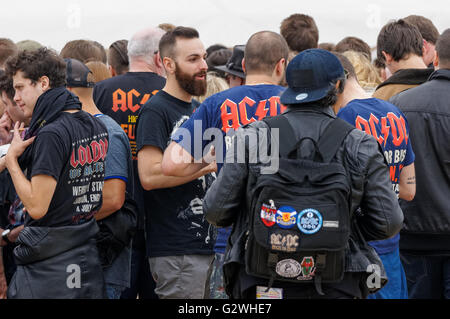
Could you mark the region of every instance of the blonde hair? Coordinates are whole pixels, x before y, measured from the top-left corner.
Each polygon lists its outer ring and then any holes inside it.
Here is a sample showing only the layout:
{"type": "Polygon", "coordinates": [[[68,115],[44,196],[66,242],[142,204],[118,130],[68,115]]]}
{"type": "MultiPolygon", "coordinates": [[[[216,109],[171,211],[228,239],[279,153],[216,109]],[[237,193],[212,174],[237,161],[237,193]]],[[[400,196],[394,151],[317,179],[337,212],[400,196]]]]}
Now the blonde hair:
{"type": "Polygon", "coordinates": [[[205,94],[201,96],[200,96],[194,98],[196,99],[201,103],[207,98],[210,96],[225,90],[229,89],[229,87],[227,83],[224,79],[220,77],[214,72],[208,72],[207,75],[207,89],[205,94]]]}
{"type": "Polygon", "coordinates": [[[93,77],[92,81],[96,83],[103,80],[110,78],[111,78],[111,74],[107,66],[103,63],[99,61],[93,61],[86,63],[86,66],[91,70],[93,77]]]}
{"type": "Polygon", "coordinates": [[[355,70],[356,75],[359,83],[363,88],[370,91],[377,87],[382,81],[377,71],[366,56],[360,52],[350,51],[346,51],[342,53],[345,57],[349,59],[355,70]]]}

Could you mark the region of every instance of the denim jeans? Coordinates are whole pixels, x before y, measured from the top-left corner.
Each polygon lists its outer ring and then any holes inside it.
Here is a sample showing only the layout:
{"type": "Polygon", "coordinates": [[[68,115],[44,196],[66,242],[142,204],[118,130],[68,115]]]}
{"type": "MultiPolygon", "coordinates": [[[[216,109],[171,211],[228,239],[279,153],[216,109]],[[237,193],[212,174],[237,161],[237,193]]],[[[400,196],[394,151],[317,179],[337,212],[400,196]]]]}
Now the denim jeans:
{"type": "Polygon", "coordinates": [[[401,258],[405,271],[407,280],[409,299],[450,299],[450,256],[416,255],[409,253],[405,251],[401,251],[401,258]]]}

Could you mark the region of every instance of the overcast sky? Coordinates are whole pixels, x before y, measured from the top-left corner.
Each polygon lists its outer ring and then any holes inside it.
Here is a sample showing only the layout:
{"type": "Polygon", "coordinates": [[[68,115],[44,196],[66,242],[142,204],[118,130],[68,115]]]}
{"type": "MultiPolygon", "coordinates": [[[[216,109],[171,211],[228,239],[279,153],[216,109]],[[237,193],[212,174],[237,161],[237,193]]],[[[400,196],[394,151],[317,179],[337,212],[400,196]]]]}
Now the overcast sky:
{"type": "Polygon", "coordinates": [[[129,38],[136,30],[166,22],[178,25],[191,26],[197,28],[206,47],[215,43],[221,43],[228,46],[245,43],[252,33],[263,30],[270,30],[278,32],[281,21],[292,13],[302,13],[310,15],[315,19],[319,29],[319,42],[337,42],[346,36],[358,36],[375,47],[378,32],[387,21],[404,17],[410,14],[424,15],[432,20],[440,32],[450,27],[450,8],[446,1],[430,0],[410,0],[406,1],[382,0],[365,1],[349,0],[177,0],[146,1],[128,0],[80,0],[58,1],[43,0],[37,1],[1,1],[0,36],[10,38],[16,42],[27,39],[32,39],[59,51],[67,41],[77,39],[89,39],[98,41],[107,47],[116,40],[129,38]]]}

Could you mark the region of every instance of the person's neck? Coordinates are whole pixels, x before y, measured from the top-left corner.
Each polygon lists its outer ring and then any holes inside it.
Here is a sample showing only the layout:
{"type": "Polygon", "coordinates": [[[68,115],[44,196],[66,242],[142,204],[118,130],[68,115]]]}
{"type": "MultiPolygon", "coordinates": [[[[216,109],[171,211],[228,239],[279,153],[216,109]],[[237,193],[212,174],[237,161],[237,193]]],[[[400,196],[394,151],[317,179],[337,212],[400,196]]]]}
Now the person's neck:
{"type": "Polygon", "coordinates": [[[392,74],[393,74],[398,71],[404,69],[426,69],[427,67],[424,62],[422,57],[420,56],[413,55],[405,59],[401,60],[392,62],[388,67],[392,74]]]}
{"type": "Polygon", "coordinates": [[[79,95],[79,99],[82,105],[82,110],[92,115],[101,114],[103,113],[98,109],[93,100],[92,97],[80,97],[79,95]]]}
{"type": "Polygon", "coordinates": [[[192,99],[192,95],[188,93],[183,89],[180,86],[178,82],[175,78],[172,77],[167,79],[165,87],[161,89],[170,95],[178,99],[188,103],[191,103],[192,99]]]}
{"type": "Polygon", "coordinates": [[[367,99],[373,97],[363,89],[359,84],[356,79],[352,78],[351,78],[346,81],[345,86],[344,92],[341,95],[337,102],[333,107],[334,112],[335,111],[336,115],[340,109],[344,107],[350,102],[353,100],[358,99],[367,99]]]}
{"type": "Polygon", "coordinates": [[[271,76],[263,74],[248,74],[250,75],[246,75],[245,81],[245,85],[249,85],[268,84],[277,85],[280,83],[271,76]]]}
{"type": "Polygon", "coordinates": [[[129,72],[150,72],[157,73],[154,67],[151,65],[143,61],[137,60],[133,61],[130,61],[129,70],[129,72]]]}

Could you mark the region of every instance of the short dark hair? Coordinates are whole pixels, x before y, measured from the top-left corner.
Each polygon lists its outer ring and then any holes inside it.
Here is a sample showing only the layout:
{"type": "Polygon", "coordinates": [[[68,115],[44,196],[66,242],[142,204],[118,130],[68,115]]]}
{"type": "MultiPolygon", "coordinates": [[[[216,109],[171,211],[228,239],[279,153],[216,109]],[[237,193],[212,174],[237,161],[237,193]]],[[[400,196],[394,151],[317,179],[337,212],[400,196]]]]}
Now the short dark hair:
{"type": "Polygon", "coordinates": [[[440,66],[444,66],[446,68],[450,68],[450,29],[446,29],[439,37],[436,44],[436,50],[439,57],[439,60],[440,66]]]}
{"type": "Polygon", "coordinates": [[[49,84],[51,88],[65,86],[66,74],[66,64],[64,60],[53,51],[44,47],[34,51],[23,51],[6,62],[6,72],[9,77],[13,77],[17,72],[21,71],[24,73],[24,77],[30,79],[33,84],[37,82],[41,76],[47,76],[49,79],[49,84]]]}
{"type": "Polygon", "coordinates": [[[129,67],[129,61],[127,48],[128,40],[122,39],[124,40],[119,40],[112,43],[109,48],[108,53],[108,63],[116,70],[117,74],[122,74],[128,71],[129,67]]]}
{"type": "Polygon", "coordinates": [[[206,61],[208,66],[208,70],[216,72],[219,77],[225,78],[226,76],[225,72],[221,70],[216,69],[213,67],[219,66],[226,65],[228,60],[229,60],[232,55],[232,50],[225,48],[226,49],[222,49],[214,51],[209,55],[208,54],[206,61]]]}
{"type": "Polygon", "coordinates": [[[353,51],[360,52],[366,55],[369,60],[373,59],[372,58],[371,53],[371,48],[366,42],[359,38],[351,36],[347,37],[346,37],[336,44],[335,51],[338,52],[353,51]]]}
{"type": "Polygon", "coordinates": [[[431,44],[436,44],[437,41],[439,36],[439,32],[431,20],[422,16],[416,15],[411,15],[407,17],[403,19],[403,20],[412,25],[416,26],[424,39],[428,42],[433,43],[431,44]]]}
{"type": "Polygon", "coordinates": [[[316,101],[306,103],[294,104],[289,105],[290,108],[294,108],[297,106],[302,107],[321,108],[325,108],[331,106],[332,106],[336,103],[338,99],[337,95],[343,92],[344,91],[345,83],[345,78],[339,78],[334,80],[329,84],[332,86],[324,98],[321,99],[316,101]],[[337,89],[335,86],[336,84],[339,79],[340,83],[337,89]]]}
{"type": "Polygon", "coordinates": [[[289,48],[284,38],[277,33],[270,31],[263,31],[253,34],[249,39],[245,47],[244,57],[245,61],[246,74],[261,73],[271,75],[277,63],[284,58],[287,62],[289,54],[289,48]]]}
{"type": "Polygon", "coordinates": [[[318,44],[318,48],[323,49],[329,51],[330,51],[330,52],[335,50],[335,44],[327,42],[323,42],[318,44]]]}
{"type": "Polygon", "coordinates": [[[414,26],[401,19],[397,21],[394,21],[387,24],[381,29],[377,39],[377,57],[383,61],[385,60],[382,51],[384,51],[392,56],[395,62],[408,57],[411,53],[412,54],[422,57],[423,39],[418,29],[414,26]]]}
{"type": "MultiPolygon", "coordinates": [[[[101,60],[98,60],[106,64],[107,62],[107,54],[105,49],[103,45],[100,43],[96,41],[91,41],[98,49],[100,54],[101,60]]],[[[90,62],[89,60],[88,62],[90,62]]]]}
{"type": "Polygon", "coordinates": [[[88,62],[95,61],[102,61],[104,57],[99,47],[93,41],[80,39],[82,40],[75,40],[67,42],[61,51],[59,55],[63,58],[71,58],[76,59],[84,63],[84,64],[88,62]]]}
{"type": "Polygon", "coordinates": [[[14,100],[15,91],[13,87],[13,82],[11,77],[10,77],[5,73],[3,73],[0,77],[0,95],[1,93],[1,92],[5,92],[6,96],[12,101],[14,100]]]}
{"type": "Polygon", "coordinates": [[[339,60],[341,63],[344,69],[345,75],[346,73],[346,78],[353,78],[357,79],[356,73],[354,67],[348,58],[343,55],[342,53],[338,52],[332,52],[339,60]]]}
{"type": "Polygon", "coordinates": [[[318,47],[319,32],[316,24],[313,18],[307,15],[301,14],[293,14],[282,21],[280,28],[280,33],[285,39],[291,51],[295,51],[298,53],[307,49],[314,48],[318,47]]]}
{"type": "Polygon", "coordinates": [[[163,35],[159,43],[159,50],[161,59],[165,57],[174,58],[175,54],[175,50],[174,49],[176,44],[177,38],[190,39],[199,38],[199,32],[193,28],[187,27],[179,26],[163,35]]]}
{"type": "Polygon", "coordinates": [[[0,66],[2,66],[10,56],[12,56],[18,52],[18,50],[17,46],[12,40],[5,38],[0,38],[0,66]]]}
{"type": "Polygon", "coordinates": [[[207,55],[208,56],[210,56],[213,52],[225,49],[229,49],[227,47],[221,44],[214,44],[210,46],[206,49],[207,55]]]}

